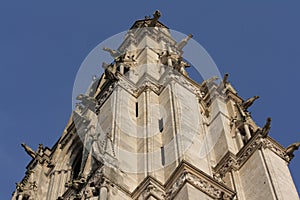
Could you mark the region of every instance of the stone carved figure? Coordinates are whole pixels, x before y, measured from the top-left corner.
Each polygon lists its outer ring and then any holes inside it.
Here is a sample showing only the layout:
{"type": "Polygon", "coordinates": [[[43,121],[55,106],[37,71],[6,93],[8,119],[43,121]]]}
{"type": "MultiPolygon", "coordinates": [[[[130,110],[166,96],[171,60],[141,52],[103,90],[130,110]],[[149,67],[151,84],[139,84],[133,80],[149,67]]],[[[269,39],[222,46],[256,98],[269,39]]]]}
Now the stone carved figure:
{"type": "Polygon", "coordinates": [[[133,61],[133,62],[137,60],[134,59],[135,55],[129,55],[126,57],[130,60],[127,61],[133,61]]]}
{"type": "Polygon", "coordinates": [[[119,51],[113,50],[109,48],[105,47],[104,46],[103,50],[109,52],[107,53],[111,53],[110,54],[114,59],[120,56],[121,54],[119,51]]]}
{"type": "Polygon", "coordinates": [[[226,87],[228,83],[228,79],[229,75],[227,72],[224,76],[222,81],[221,84],[223,87],[223,88],[227,88],[226,87]]]}
{"type": "Polygon", "coordinates": [[[78,95],[76,98],[76,100],[80,100],[82,104],[86,107],[95,108],[95,107],[97,104],[97,100],[94,98],[90,96],[82,94],[78,95]]]}
{"type": "Polygon", "coordinates": [[[44,151],[44,147],[43,144],[39,144],[38,151],[37,149],[37,154],[42,155],[44,151]]]}
{"type": "Polygon", "coordinates": [[[65,187],[69,187],[72,188],[77,191],[78,189],[79,191],[86,182],[86,180],[84,178],[80,177],[79,178],[68,182],[65,184],[65,187]]]}
{"type": "Polygon", "coordinates": [[[270,127],[272,119],[270,117],[268,118],[267,119],[265,126],[262,128],[261,133],[263,138],[266,138],[270,130],[271,126],[270,127]]]}
{"type": "Polygon", "coordinates": [[[217,80],[218,80],[218,77],[216,76],[214,76],[208,79],[203,81],[200,86],[200,90],[204,93],[206,93],[209,91],[206,91],[210,88],[208,87],[212,85],[211,84],[217,80]]]}
{"type": "MultiPolygon", "coordinates": [[[[172,59],[173,55],[176,55],[172,53],[171,54],[170,50],[167,50],[167,51],[159,53],[157,53],[158,57],[162,64],[167,66],[171,67],[173,66],[173,62],[172,59]]],[[[168,49],[170,49],[169,46],[168,49]]]]}
{"type": "Polygon", "coordinates": [[[214,82],[219,79],[217,76],[214,76],[204,81],[203,82],[201,85],[204,83],[204,84],[208,85],[214,82]]]}
{"type": "Polygon", "coordinates": [[[290,145],[286,148],[286,152],[289,157],[292,158],[294,157],[294,151],[298,150],[299,146],[300,146],[300,142],[295,142],[297,143],[294,143],[290,145]]]}
{"type": "Polygon", "coordinates": [[[153,15],[153,18],[150,24],[149,23],[149,27],[154,27],[156,24],[161,15],[160,11],[158,10],[156,10],[153,15]]]}
{"type": "Polygon", "coordinates": [[[219,173],[215,173],[213,176],[214,179],[221,183],[225,183],[224,182],[221,175],[219,173]]]}
{"type": "Polygon", "coordinates": [[[105,70],[105,78],[112,81],[117,81],[118,79],[118,78],[115,73],[116,73],[116,65],[114,64],[107,64],[103,62],[102,65],[102,66],[105,70]]]}
{"type": "Polygon", "coordinates": [[[176,67],[179,72],[185,76],[188,76],[188,74],[185,69],[186,67],[190,67],[190,65],[186,62],[184,62],[182,57],[179,57],[177,61],[177,67],[176,67]]]}
{"type": "Polygon", "coordinates": [[[251,105],[252,107],[252,103],[253,104],[255,100],[259,98],[259,96],[254,96],[254,97],[247,99],[242,105],[244,109],[245,110],[247,110],[251,105]]]}
{"type": "Polygon", "coordinates": [[[190,34],[189,35],[178,43],[176,45],[177,49],[181,51],[182,50],[185,45],[186,47],[187,42],[194,36],[191,34],[190,34]]]}
{"type": "Polygon", "coordinates": [[[25,149],[26,153],[32,157],[33,158],[37,157],[36,156],[36,152],[34,151],[28,146],[24,143],[22,143],[21,146],[25,149]]]}
{"type": "Polygon", "coordinates": [[[84,192],[84,199],[87,200],[98,200],[99,191],[97,190],[100,190],[93,186],[89,186],[87,187],[86,188],[84,192]]]}

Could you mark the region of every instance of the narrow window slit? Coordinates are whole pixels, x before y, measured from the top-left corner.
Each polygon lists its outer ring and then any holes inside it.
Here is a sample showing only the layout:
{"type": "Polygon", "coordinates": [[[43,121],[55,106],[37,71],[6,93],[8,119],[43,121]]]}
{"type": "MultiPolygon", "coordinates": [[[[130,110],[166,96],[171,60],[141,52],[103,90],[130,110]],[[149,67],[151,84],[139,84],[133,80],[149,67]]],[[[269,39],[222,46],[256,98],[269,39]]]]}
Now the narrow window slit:
{"type": "Polygon", "coordinates": [[[163,167],[165,164],[165,155],[164,148],[162,145],[161,150],[161,160],[163,167]]]}
{"type": "Polygon", "coordinates": [[[158,122],[159,124],[159,131],[162,132],[163,132],[164,127],[163,126],[163,118],[161,118],[161,120],[160,118],[158,122]]]}
{"type": "Polygon", "coordinates": [[[135,105],[136,117],[138,117],[138,102],[136,102],[135,105]]]}

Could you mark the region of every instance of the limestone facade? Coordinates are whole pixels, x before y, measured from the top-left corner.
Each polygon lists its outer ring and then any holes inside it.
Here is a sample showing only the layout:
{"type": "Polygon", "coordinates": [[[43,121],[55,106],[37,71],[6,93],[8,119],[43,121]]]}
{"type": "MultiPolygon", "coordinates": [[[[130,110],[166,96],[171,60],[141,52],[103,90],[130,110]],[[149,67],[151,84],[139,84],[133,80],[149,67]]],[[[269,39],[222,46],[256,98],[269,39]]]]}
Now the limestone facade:
{"type": "Polygon", "coordinates": [[[212,79],[199,84],[190,78],[185,69],[189,64],[182,59],[183,48],[192,36],[190,35],[179,42],[172,38],[169,29],[158,20],[160,14],[157,10],[152,18],[135,21],[118,50],[104,49],[113,56],[114,62],[105,65],[106,69],[101,78],[94,81],[88,93],[78,97],[79,103],[73,113],[62,135],[52,148],[41,146],[36,152],[24,145],[25,150],[32,156],[24,178],[17,185],[12,200],[55,200],[59,199],[74,200],[83,200],[170,199],[237,199],[241,200],[274,199],[294,200],[299,198],[288,167],[293,154],[267,135],[270,128],[270,119],[262,129],[256,125],[247,109],[257,98],[246,100],[242,99],[227,80],[227,74],[219,84],[212,79]]]}

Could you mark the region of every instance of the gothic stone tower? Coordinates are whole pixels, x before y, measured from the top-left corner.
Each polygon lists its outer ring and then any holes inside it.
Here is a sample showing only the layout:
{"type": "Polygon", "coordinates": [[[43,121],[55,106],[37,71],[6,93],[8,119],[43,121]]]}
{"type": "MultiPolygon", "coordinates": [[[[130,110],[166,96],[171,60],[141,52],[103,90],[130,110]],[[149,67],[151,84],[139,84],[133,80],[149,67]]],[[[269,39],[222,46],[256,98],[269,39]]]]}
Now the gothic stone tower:
{"type": "Polygon", "coordinates": [[[112,55],[113,63],[103,64],[105,71],[101,78],[94,81],[86,94],[76,97],[80,102],[76,107],[62,135],[52,148],[40,146],[36,152],[23,143],[22,145],[32,158],[24,178],[18,185],[11,200],[54,200],[58,199],[81,200],[172,199],[207,199],[272,200],[279,199],[294,200],[299,198],[287,165],[293,157],[293,151],[298,148],[299,142],[284,148],[268,135],[271,120],[267,119],[266,125],[262,128],[258,127],[247,110],[257,97],[246,100],[242,99],[227,80],[228,75],[218,84],[213,77],[199,84],[190,79],[185,69],[189,64],[182,59],[183,49],[192,35],[188,36],[178,43],[172,36],[169,29],[158,20],[160,13],[156,11],[153,17],[136,21],[126,35],[118,50],[103,49],[112,55]]]}

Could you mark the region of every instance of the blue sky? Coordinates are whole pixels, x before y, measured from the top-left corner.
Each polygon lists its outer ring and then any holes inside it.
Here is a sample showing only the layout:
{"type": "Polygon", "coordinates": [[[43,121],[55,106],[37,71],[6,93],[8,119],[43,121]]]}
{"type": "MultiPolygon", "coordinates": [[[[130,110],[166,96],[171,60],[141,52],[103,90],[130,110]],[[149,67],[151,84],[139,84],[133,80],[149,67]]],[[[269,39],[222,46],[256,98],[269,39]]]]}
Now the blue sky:
{"type": "MultiPolygon", "coordinates": [[[[89,52],[100,42],[113,35],[126,30],[132,25],[135,20],[141,19],[159,9],[162,13],[161,21],[169,27],[186,34],[193,33],[195,38],[208,52],[214,60],[222,74],[229,72],[230,76],[229,80],[236,88],[240,96],[247,98],[258,94],[261,98],[250,108],[253,117],[259,126],[263,126],[267,117],[273,117],[270,135],[285,147],[292,143],[300,140],[299,115],[300,111],[299,104],[300,42],[299,11],[300,1],[294,1],[229,1],[160,1],[156,0],[146,1],[139,0],[123,1],[50,1],[45,2],[29,0],[25,1],[2,1],[0,5],[0,86],[1,95],[0,102],[0,131],[2,139],[0,141],[1,178],[0,199],[9,199],[15,187],[14,183],[20,181],[24,175],[25,167],[31,158],[21,148],[20,143],[24,142],[36,149],[39,143],[52,147],[61,134],[71,113],[72,105],[72,89],[76,74],[82,62],[89,52]]],[[[296,151],[296,156],[289,165],[299,192],[300,182],[299,168],[300,164],[300,153],[296,151]]]]}

